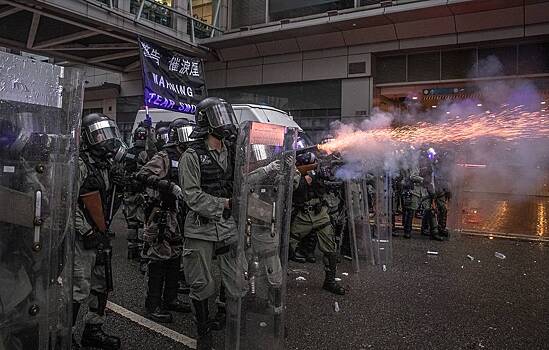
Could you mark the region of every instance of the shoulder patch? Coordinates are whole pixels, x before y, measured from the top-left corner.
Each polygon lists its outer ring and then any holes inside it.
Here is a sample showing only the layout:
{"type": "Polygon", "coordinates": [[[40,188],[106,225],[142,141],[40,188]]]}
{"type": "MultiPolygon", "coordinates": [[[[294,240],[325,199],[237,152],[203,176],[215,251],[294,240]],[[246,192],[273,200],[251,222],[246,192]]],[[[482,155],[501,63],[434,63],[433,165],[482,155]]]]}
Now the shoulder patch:
{"type": "Polygon", "coordinates": [[[207,155],[200,155],[200,163],[203,165],[208,165],[212,164],[212,162],[211,158],[207,155]]]}

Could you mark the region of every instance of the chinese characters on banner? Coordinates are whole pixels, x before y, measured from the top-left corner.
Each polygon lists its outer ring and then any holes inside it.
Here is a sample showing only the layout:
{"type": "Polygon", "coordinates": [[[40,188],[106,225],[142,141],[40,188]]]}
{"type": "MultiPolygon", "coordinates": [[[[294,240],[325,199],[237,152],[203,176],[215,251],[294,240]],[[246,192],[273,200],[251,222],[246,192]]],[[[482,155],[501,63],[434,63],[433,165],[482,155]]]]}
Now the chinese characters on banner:
{"type": "Polygon", "coordinates": [[[175,51],[163,48],[151,42],[139,38],[139,43],[143,73],[144,93],[145,105],[152,108],[156,108],[165,109],[188,114],[194,114],[196,108],[196,104],[206,97],[206,90],[204,76],[203,64],[202,59],[186,56],[175,51]]]}

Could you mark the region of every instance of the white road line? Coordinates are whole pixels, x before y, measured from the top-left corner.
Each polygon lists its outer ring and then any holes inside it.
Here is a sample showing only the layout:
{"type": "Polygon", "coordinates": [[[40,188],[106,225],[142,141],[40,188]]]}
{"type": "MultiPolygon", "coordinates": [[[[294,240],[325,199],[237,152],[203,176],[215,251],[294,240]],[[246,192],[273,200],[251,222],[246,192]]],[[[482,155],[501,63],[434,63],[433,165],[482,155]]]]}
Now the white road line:
{"type": "Polygon", "coordinates": [[[179,333],[171,329],[161,325],[140,315],[135,313],[109,301],[107,304],[107,308],[120,315],[142,326],[162,335],[167,337],[192,349],[196,349],[196,340],[179,333]]]}

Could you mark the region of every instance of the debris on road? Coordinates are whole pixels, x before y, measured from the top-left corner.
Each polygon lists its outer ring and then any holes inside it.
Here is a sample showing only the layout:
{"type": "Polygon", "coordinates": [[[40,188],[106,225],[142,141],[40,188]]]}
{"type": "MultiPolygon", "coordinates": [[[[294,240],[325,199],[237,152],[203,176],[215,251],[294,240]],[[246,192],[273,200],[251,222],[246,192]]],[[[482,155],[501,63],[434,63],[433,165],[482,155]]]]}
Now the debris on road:
{"type": "Polygon", "coordinates": [[[339,312],[340,310],[340,308],[338,303],[337,300],[334,304],[334,310],[335,312],[339,312]]]}
{"type": "Polygon", "coordinates": [[[436,251],[429,251],[431,250],[427,251],[427,254],[430,255],[438,255],[440,254],[436,251]]]}
{"type": "Polygon", "coordinates": [[[301,274],[309,275],[311,273],[308,270],[304,269],[290,269],[290,273],[301,274]]]}
{"type": "Polygon", "coordinates": [[[506,257],[505,255],[499,252],[495,252],[495,257],[501,259],[505,259],[506,257]]]}
{"type": "Polygon", "coordinates": [[[307,279],[305,277],[301,276],[300,276],[296,278],[296,281],[304,281],[307,279]]]}
{"type": "Polygon", "coordinates": [[[469,255],[467,255],[467,258],[472,261],[476,260],[475,259],[473,256],[469,255]]]}
{"type": "Polygon", "coordinates": [[[263,328],[267,326],[267,323],[265,322],[261,322],[260,321],[259,326],[263,328]]]}
{"type": "Polygon", "coordinates": [[[342,275],[347,276],[350,274],[346,272],[343,272],[342,275]]]}
{"type": "Polygon", "coordinates": [[[340,282],[338,281],[342,281],[342,279],[337,277],[336,276],[335,281],[340,282]]]}

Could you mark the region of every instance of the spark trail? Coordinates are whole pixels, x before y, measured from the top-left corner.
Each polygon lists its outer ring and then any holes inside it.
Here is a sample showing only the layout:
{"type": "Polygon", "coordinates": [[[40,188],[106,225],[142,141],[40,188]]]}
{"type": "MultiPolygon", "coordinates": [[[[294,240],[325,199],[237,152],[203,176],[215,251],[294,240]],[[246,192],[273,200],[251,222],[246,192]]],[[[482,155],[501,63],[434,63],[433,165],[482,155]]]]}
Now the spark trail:
{"type": "Polygon", "coordinates": [[[349,152],[360,149],[367,145],[381,144],[399,146],[403,144],[420,145],[425,143],[434,144],[457,144],[484,138],[496,138],[501,140],[510,141],[529,139],[549,138],[549,120],[547,114],[540,112],[531,112],[524,110],[522,105],[495,113],[487,112],[462,116],[457,115],[449,118],[446,121],[434,124],[422,122],[413,125],[394,128],[385,128],[364,130],[344,131],[339,133],[334,141],[318,146],[329,153],[337,151],[349,152]]]}

